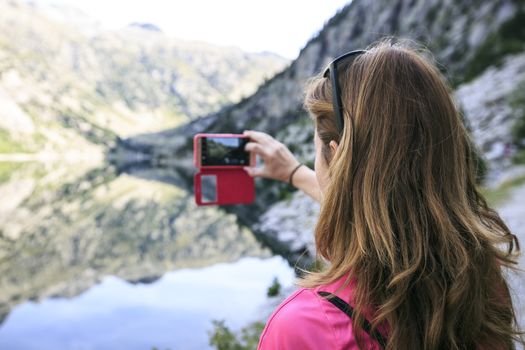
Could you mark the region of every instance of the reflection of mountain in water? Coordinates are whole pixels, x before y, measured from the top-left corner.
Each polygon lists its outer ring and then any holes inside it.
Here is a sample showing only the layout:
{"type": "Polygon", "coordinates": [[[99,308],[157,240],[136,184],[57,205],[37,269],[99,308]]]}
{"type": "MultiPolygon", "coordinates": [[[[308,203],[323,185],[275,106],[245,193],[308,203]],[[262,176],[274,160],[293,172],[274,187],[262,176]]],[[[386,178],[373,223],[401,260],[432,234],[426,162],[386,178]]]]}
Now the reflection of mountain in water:
{"type": "Polygon", "coordinates": [[[4,319],[14,306],[28,300],[38,300],[52,296],[75,296],[89,288],[107,275],[115,275],[134,283],[151,283],[168,271],[184,267],[197,267],[236,260],[242,256],[268,256],[269,252],[262,249],[248,230],[237,225],[235,217],[214,207],[197,208],[190,194],[178,187],[168,184],[179,182],[173,172],[151,169],[132,169],[137,176],[117,175],[113,168],[92,169],[84,173],[79,169],[43,169],[43,165],[30,164],[16,168],[7,176],[0,171],[0,194],[7,194],[11,201],[0,205],[0,319],[4,319]],[[157,179],[161,182],[145,179],[157,179]]]}

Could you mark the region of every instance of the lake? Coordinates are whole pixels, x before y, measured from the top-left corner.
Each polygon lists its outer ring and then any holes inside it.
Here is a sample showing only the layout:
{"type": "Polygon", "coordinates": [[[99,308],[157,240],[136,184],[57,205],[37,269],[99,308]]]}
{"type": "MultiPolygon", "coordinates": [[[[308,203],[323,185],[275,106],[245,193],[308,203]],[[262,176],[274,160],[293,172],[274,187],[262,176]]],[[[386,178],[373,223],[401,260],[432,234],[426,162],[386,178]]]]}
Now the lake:
{"type": "Polygon", "coordinates": [[[217,207],[197,207],[191,195],[172,171],[143,168],[125,174],[111,167],[90,167],[81,163],[73,167],[59,164],[25,163],[0,163],[0,321],[0,349],[209,349],[208,334],[213,328],[212,320],[224,320],[232,330],[237,330],[269,313],[267,290],[276,276],[284,288],[291,286],[295,277],[293,270],[285,260],[261,245],[248,228],[240,226],[234,216],[217,207]]]}

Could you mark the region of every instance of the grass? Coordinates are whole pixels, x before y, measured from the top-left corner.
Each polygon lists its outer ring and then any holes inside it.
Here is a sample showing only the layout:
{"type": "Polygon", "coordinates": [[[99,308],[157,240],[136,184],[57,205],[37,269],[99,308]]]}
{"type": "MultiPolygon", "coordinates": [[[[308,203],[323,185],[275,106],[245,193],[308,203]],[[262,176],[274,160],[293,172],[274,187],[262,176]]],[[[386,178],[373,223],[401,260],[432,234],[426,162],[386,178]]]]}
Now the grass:
{"type": "Polygon", "coordinates": [[[513,157],[512,160],[513,164],[525,164],[525,149],[521,149],[523,150],[519,150],[513,157]]]}
{"type": "Polygon", "coordinates": [[[10,135],[7,131],[0,129],[0,153],[24,153],[27,151],[22,145],[18,143],[13,140],[12,139],[10,135]]]}
{"type": "Polygon", "coordinates": [[[214,327],[213,331],[209,333],[209,344],[218,350],[251,350],[256,349],[259,338],[264,328],[265,324],[261,322],[254,322],[241,329],[240,334],[232,332],[226,324],[224,320],[214,320],[212,322],[214,327]]]}
{"type": "Polygon", "coordinates": [[[483,195],[486,199],[490,207],[494,207],[498,206],[504,203],[509,197],[513,189],[525,184],[525,175],[522,175],[507,181],[501,184],[498,188],[492,189],[483,188],[480,190],[483,195]]]}
{"type": "Polygon", "coordinates": [[[513,158],[513,163],[518,164],[525,164],[525,142],[524,144],[525,136],[525,81],[522,81],[518,84],[516,89],[510,97],[510,105],[512,109],[514,115],[516,119],[510,130],[511,132],[512,141],[518,148],[518,152],[513,158]]]}
{"type": "Polygon", "coordinates": [[[13,173],[24,165],[24,163],[16,162],[0,162],[0,184],[9,181],[13,173]]]}

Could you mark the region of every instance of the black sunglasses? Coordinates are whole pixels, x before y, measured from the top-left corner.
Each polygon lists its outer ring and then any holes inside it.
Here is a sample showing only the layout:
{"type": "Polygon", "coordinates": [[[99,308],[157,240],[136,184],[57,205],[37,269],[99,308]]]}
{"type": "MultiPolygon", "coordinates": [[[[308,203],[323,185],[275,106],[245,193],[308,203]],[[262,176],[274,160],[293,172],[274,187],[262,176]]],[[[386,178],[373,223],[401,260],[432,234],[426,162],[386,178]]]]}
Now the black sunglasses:
{"type": "Polygon", "coordinates": [[[348,59],[355,59],[357,56],[366,52],[366,50],[354,50],[337,57],[330,64],[323,74],[323,78],[330,78],[332,84],[333,106],[336,116],[336,120],[338,128],[341,133],[344,127],[343,111],[343,107],[341,99],[341,93],[338,80],[337,73],[337,65],[344,61],[348,59]]]}

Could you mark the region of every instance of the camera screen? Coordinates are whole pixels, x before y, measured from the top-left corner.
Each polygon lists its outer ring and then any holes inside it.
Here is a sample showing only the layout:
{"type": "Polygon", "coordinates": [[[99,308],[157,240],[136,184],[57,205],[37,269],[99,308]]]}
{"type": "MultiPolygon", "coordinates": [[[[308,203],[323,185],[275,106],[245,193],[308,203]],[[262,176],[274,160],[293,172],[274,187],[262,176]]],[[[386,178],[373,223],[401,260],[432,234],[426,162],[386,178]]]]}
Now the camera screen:
{"type": "Polygon", "coordinates": [[[249,153],[243,150],[245,145],[248,141],[248,138],[226,137],[203,137],[201,140],[201,162],[203,166],[249,166],[249,153]]]}

